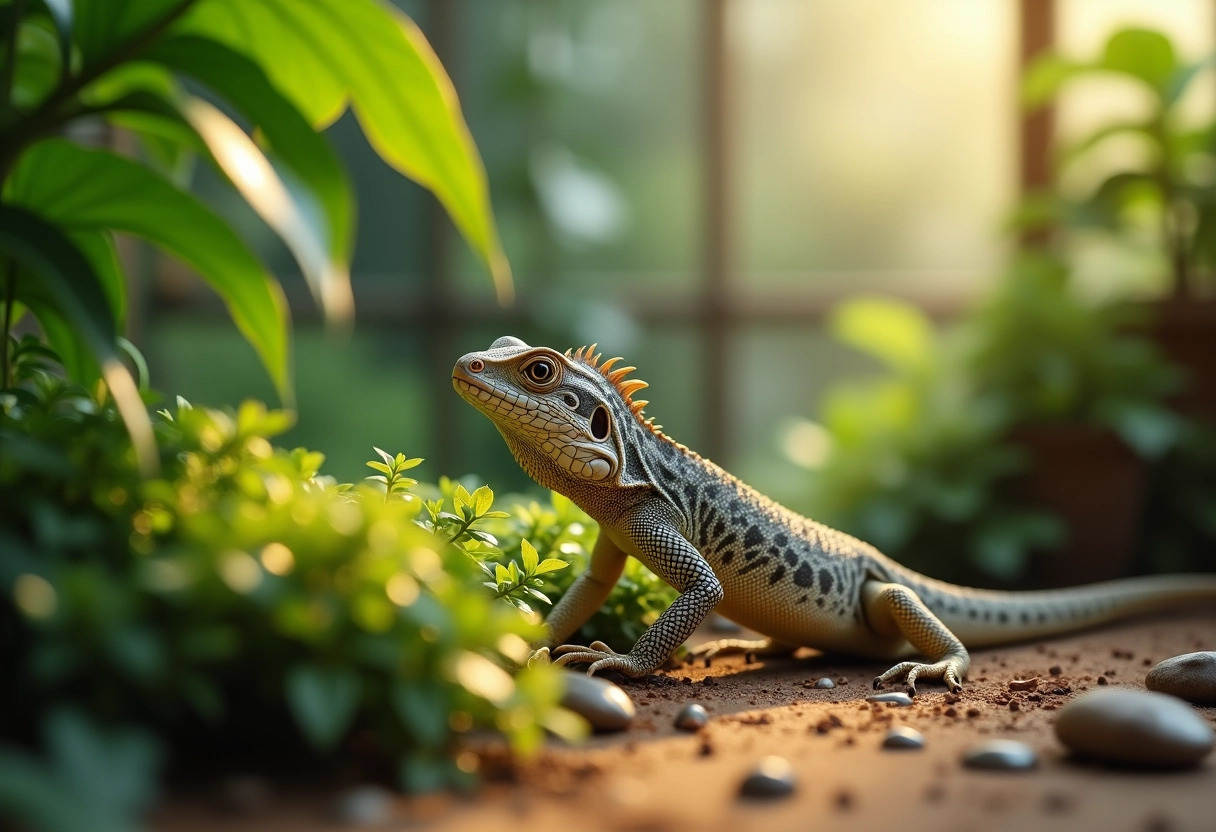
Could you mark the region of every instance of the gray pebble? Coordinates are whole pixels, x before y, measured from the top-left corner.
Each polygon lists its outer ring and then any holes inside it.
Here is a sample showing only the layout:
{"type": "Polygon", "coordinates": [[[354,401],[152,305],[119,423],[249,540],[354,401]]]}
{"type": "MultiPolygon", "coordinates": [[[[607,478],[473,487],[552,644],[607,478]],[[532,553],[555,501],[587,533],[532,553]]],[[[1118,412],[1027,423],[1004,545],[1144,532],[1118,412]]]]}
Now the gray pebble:
{"type": "Polygon", "coordinates": [[[1151,690],[1174,695],[1200,705],[1216,705],[1216,652],[1207,651],[1185,654],[1164,660],[1150,670],[1145,680],[1146,686],[1151,690]]]}
{"type": "Polygon", "coordinates": [[[924,737],[919,731],[905,726],[897,726],[890,729],[883,741],[882,745],[883,749],[907,750],[918,750],[924,747],[924,737]]]}
{"type": "Polygon", "coordinates": [[[564,676],[566,686],[561,702],[562,706],[568,708],[586,719],[596,732],[611,732],[624,730],[630,725],[636,713],[634,704],[626,692],[618,686],[603,679],[575,671],[569,671],[564,676]]]}
{"type": "Polygon", "coordinates": [[[334,817],[343,823],[364,826],[383,825],[391,819],[394,799],[393,793],[381,787],[369,785],[350,788],[339,794],[334,803],[334,817]]]}
{"type": "Polygon", "coordinates": [[[696,703],[690,703],[681,709],[674,722],[675,727],[681,730],[693,732],[707,724],[709,717],[704,707],[696,703]]]}
{"type": "Polygon", "coordinates": [[[795,789],[795,780],[792,767],[786,759],[778,756],[767,756],[760,761],[754,771],[743,780],[740,789],[740,794],[745,797],[760,798],[771,798],[784,797],[793,793],[795,789]]]}
{"type": "Polygon", "coordinates": [[[827,677],[822,677],[815,682],[814,687],[821,689],[833,689],[837,684],[831,679],[827,677]]]}
{"type": "Polygon", "coordinates": [[[885,703],[893,703],[901,707],[911,706],[914,700],[906,693],[898,691],[890,691],[872,695],[867,697],[866,701],[870,702],[885,703]]]}
{"type": "Polygon", "coordinates": [[[1011,740],[997,739],[985,742],[971,748],[964,754],[962,762],[965,767],[984,770],[1020,771],[1034,769],[1037,765],[1037,755],[1033,748],[1021,742],[1011,740]]]}
{"type": "Polygon", "coordinates": [[[1059,711],[1055,724],[1056,735],[1064,745],[1081,755],[1112,763],[1153,767],[1181,767],[1195,764],[1213,749],[1213,731],[1191,706],[1174,697],[1159,693],[1117,688],[1091,692],[1071,702],[1059,711]]]}

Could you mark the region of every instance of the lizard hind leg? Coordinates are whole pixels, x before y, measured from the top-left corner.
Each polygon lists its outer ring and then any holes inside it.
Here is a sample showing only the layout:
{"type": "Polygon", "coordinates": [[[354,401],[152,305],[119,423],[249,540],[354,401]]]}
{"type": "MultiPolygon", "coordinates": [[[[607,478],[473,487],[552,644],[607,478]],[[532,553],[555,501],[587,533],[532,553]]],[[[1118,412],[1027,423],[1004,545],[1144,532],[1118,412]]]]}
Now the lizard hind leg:
{"type": "Polygon", "coordinates": [[[930,659],[930,663],[908,661],[897,664],[875,679],[873,685],[876,689],[893,680],[903,678],[910,694],[915,695],[917,678],[941,679],[952,693],[960,690],[970,663],[969,654],[959,639],[937,618],[912,589],[899,584],[868,581],[863,586],[862,594],[867,620],[879,635],[900,635],[918,651],[930,659]]]}

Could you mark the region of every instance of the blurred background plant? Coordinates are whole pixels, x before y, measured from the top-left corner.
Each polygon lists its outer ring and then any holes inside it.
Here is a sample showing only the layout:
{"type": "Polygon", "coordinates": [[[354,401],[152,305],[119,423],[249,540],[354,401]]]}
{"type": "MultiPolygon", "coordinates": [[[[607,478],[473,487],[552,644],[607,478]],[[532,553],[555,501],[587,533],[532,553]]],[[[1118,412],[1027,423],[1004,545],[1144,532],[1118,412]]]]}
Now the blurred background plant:
{"type": "Polygon", "coordinates": [[[1014,213],[1022,249],[990,292],[948,332],[935,335],[932,323],[912,306],[876,301],[851,301],[835,311],[832,328],[838,339],[879,359],[894,375],[870,383],[847,382],[829,390],[824,399],[824,460],[816,475],[810,509],[936,575],[980,584],[1064,584],[1128,574],[1139,554],[1139,568],[1211,568],[1211,559],[1164,541],[1188,536],[1192,545],[1210,535],[1214,519],[1210,508],[1196,504],[1197,491],[1210,494],[1216,471],[1200,448],[1209,445],[1212,347],[1216,347],[1216,317],[1195,318],[1213,303],[1194,298],[1212,274],[1207,226],[1216,214],[1216,124],[1210,116],[1198,126],[1179,112],[1187,91],[1213,60],[1182,61],[1169,38],[1158,32],[1134,27],[1113,32],[1096,59],[1083,61],[1056,53],[1043,54],[1028,66],[1022,86],[1025,105],[1037,109],[1090,76],[1110,76],[1144,90],[1145,114],[1101,123],[1056,153],[1064,174],[1056,186],[1029,193],[1014,213]],[[1090,298],[1072,275],[1074,261],[1084,267],[1086,235],[1099,233],[1147,272],[1168,263],[1170,305],[1138,303],[1127,297],[1090,298]],[[1141,145],[1129,170],[1096,158],[1105,146],[1129,136],[1141,145]],[[1159,478],[1149,493],[1152,471],[1170,473],[1159,478]],[[1178,332],[1179,308],[1187,326],[1178,332]]]}

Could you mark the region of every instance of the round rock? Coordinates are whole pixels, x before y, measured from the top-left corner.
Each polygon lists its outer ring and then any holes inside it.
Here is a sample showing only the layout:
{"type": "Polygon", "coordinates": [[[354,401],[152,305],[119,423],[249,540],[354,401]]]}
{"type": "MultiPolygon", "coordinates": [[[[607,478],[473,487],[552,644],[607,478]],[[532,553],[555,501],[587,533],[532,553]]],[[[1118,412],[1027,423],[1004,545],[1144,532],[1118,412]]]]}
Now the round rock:
{"type": "Polygon", "coordinates": [[[562,706],[584,717],[596,732],[612,732],[624,730],[630,725],[636,713],[634,704],[626,692],[618,686],[605,680],[574,671],[565,673],[565,689],[561,702],[562,706]]]}
{"type": "Polygon", "coordinates": [[[891,691],[868,696],[865,700],[869,702],[886,703],[892,703],[902,707],[907,707],[913,705],[913,699],[906,693],[898,691],[891,691]]]}
{"type": "Polygon", "coordinates": [[[740,788],[740,796],[752,798],[776,798],[790,796],[795,791],[795,779],[791,764],[784,758],[776,756],[769,756],[762,759],[751,773],[742,781],[740,788]]]}
{"type": "Polygon", "coordinates": [[[693,732],[707,724],[709,717],[707,711],[701,704],[691,703],[683,707],[676,717],[674,723],[675,727],[681,730],[693,732]]]}
{"type": "Polygon", "coordinates": [[[1206,651],[1175,656],[1159,663],[1149,671],[1145,680],[1146,686],[1151,690],[1174,695],[1200,705],[1216,705],[1216,652],[1206,651]]]}
{"type": "Polygon", "coordinates": [[[968,750],[963,757],[963,765],[969,768],[985,770],[1018,771],[1034,769],[1037,765],[1037,755],[1033,748],[1023,743],[1011,740],[997,739],[982,743],[968,750]]]}
{"type": "Polygon", "coordinates": [[[1107,689],[1086,694],[1060,709],[1055,724],[1056,734],[1063,744],[1080,755],[1111,763],[1149,767],[1182,767],[1195,764],[1213,749],[1213,731],[1191,706],[1174,697],[1159,693],[1122,689],[1107,689]]]}
{"type": "Polygon", "coordinates": [[[391,819],[394,799],[394,795],[386,789],[372,784],[349,789],[340,794],[334,802],[334,817],[343,823],[364,826],[383,825],[391,819]]]}
{"type": "Polygon", "coordinates": [[[833,689],[837,684],[830,678],[826,677],[821,677],[814,684],[814,688],[825,689],[833,689]]]}
{"type": "Polygon", "coordinates": [[[882,745],[883,749],[902,750],[921,750],[924,746],[924,737],[919,731],[905,726],[897,726],[890,729],[884,739],[882,745]]]}

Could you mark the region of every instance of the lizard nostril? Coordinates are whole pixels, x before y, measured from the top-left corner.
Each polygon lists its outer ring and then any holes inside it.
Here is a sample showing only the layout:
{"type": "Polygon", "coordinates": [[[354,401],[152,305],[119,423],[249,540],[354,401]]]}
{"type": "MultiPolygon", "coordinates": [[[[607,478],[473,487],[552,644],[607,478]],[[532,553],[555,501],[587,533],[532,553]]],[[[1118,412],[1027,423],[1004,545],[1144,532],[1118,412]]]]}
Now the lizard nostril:
{"type": "Polygon", "coordinates": [[[483,371],[485,366],[483,361],[479,359],[475,359],[469,362],[468,367],[469,371],[475,373],[479,373],[483,371]]]}

